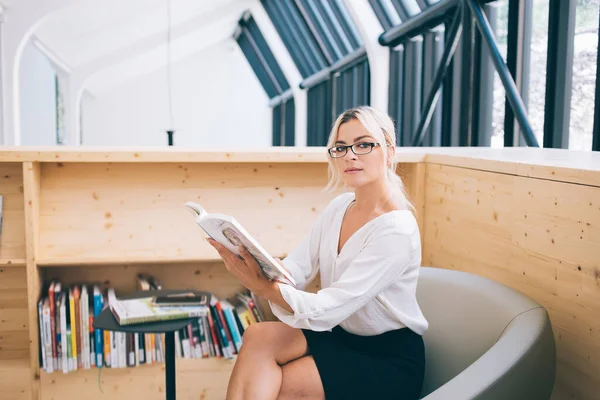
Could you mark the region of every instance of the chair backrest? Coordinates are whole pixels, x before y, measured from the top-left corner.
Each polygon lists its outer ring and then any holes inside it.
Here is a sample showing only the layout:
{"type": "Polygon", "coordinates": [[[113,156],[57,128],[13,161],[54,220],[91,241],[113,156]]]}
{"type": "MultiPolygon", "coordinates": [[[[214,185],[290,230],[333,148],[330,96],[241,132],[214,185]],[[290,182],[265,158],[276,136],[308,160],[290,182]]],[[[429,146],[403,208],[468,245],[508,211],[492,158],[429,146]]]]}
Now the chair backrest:
{"type": "Polygon", "coordinates": [[[417,298],[420,306],[429,323],[429,328],[423,337],[426,348],[426,369],[422,397],[427,395],[446,383],[468,367],[494,345],[513,318],[522,313],[540,306],[537,302],[522,294],[495,281],[465,272],[427,267],[421,267],[417,291],[417,298]]]}

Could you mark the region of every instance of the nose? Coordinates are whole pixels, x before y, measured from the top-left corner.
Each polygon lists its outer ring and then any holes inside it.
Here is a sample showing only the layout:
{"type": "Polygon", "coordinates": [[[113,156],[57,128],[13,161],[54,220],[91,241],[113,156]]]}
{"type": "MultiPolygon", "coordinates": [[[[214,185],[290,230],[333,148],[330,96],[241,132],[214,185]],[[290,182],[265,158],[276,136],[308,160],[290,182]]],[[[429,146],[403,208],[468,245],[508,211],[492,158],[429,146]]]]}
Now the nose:
{"type": "Polygon", "coordinates": [[[346,155],[343,157],[348,158],[351,160],[356,160],[357,158],[356,154],[349,148],[347,151],[346,155]]]}

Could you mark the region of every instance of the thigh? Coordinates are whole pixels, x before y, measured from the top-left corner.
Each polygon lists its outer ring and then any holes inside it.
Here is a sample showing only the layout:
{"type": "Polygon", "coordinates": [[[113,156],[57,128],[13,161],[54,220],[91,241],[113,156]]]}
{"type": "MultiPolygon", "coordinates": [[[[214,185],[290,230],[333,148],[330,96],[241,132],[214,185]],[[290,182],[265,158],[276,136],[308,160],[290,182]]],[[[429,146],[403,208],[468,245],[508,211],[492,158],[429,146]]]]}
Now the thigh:
{"type": "Polygon", "coordinates": [[[301,329],[293,328],[281,322],[269,321],[250,325],[245,331],[243,335],[243,344],[240,352],[265,353],[274,358],[279,365],[283,365],[307,354],[307,342],[301,329]]]}
{"type": "Polygon", "coordinates": [[[291,362],[282,367],[282,383],[279,395],[278,400],[298,399],[317,400],[321,400],[325,399],[324,388],[317,368],[313,356],[307,355],[291,362]]]}

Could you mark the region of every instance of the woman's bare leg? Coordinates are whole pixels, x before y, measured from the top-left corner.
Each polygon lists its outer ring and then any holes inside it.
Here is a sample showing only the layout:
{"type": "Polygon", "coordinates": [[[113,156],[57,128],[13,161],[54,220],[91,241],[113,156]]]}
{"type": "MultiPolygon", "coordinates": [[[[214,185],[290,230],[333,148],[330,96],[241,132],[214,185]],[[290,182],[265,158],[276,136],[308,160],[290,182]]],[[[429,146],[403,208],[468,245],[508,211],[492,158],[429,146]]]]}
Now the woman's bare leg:
{"type": "Polygon", "coordinates": [[[313,400],[324,400],[325,396],[322,382],[314,360],[311,355],[307,355],[296,360],[290,362],[282,367],[282,383],[279,395],[276,400],[290,400],[294,399],[313,400]]]}
{"type": "Polygon", "coordinates": [[[237,358],[229,383],[227,393],[227,400],[251,400],[255,399],[262,400],[276,399],[280,391],[282,380],[282,366],[307,354],[307,343],[305,337],[299,329],[292,328],[282,322],[263,322],[256,324],[250,325],[243,335],[243,344],[237,358]]]}

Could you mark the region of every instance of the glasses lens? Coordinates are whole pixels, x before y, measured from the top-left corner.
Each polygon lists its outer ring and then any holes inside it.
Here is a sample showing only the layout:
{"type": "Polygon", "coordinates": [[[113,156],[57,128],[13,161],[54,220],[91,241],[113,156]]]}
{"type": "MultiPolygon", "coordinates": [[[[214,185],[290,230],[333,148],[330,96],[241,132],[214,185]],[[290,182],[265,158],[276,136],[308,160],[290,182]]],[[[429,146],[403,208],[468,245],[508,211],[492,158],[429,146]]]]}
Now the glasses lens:
{"type": "Polygon", "coordinates": [[[337,158],[342,157],[346,154],[347,150],[347,148],[342,146],[337,146],[330,149],[329,150],[330,155],[334,158],[337,158]]]}
{"type": "Polygon", "coordinates": [[[370,153],[372,149],[372,144],[370,143],[358,143],[354,145],[353,144],[352,150],[356,153],[354,154],[359,154],[361,155],[370,153]]]}

